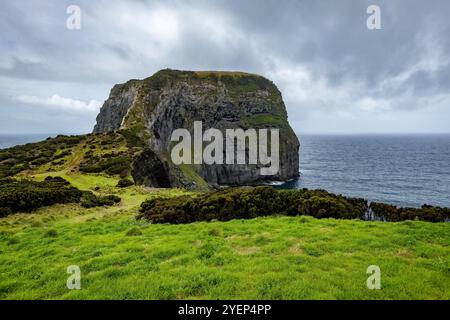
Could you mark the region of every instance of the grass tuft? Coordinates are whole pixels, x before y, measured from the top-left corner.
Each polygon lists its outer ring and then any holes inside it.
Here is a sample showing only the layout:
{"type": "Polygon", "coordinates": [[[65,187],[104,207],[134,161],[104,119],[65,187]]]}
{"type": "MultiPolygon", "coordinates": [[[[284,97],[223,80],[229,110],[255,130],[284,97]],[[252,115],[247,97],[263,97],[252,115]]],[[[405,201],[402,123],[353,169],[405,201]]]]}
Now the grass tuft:
{"type": "Polygon", "coordinates": [[[58,233],[55,229],[51,229],[47,231],[44,236],[46,237],[55,238],[53,237],[58,237],[58,233]]]}
{"type": "Polygon", "coordinates": [[[128,236],[141,236],[143,234],[141,230],[138,228],[134,227],[134,228],[128,230],[125,235],[128,236]]]}

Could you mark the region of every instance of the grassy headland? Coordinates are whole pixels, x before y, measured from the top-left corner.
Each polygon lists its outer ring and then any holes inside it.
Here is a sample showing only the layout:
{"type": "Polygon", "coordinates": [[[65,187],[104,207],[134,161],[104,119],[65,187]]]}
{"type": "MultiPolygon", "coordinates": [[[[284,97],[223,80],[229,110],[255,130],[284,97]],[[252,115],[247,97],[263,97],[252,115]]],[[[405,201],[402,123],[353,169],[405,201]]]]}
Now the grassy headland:
{"type": "Polygon", "coordinates": [[[0,219],[0,299],[276,299],[450,299],[450,223],[409,222],[391,223],[278,216],[223,222],[203,222],[181,225],[151,224],[134,219],[141,201],[151,197],[161,196],[168,197],[186,193],[180,190],[146,190],[134,186],[121,192],[122,203],[112,207],[86,209],[78,205],[57,205],[40,209],[32,214],[16,214],[0,219]],[[369,265],[379,265],[382,271],[382,290],[368,290],[366,286],[366,270],[369,265]],[[68,290],[66,286],[68,265],[78,265],[81,269],[81,290],[68,290]]]}
{"type": "Polygon", "coordinates": [[[194,193],[176,189],[153,189],[136,186],[117,187],[119,180],[130,176],[126,169],[109,172],[106,167],[90,173],[80,171],[81,164],[89,162],[90,157],[114,153],[109,159],[128,155],[129,149],[122,140],[119,150],[103,140],[108,136],[85,136],[77,142],[45,142],[54,145],[53,155],[36,145],[18,153],[21,158],[3,156],[8,162],[2,166],[2,172],[13,172],[13,177],[42,181],[48,176],[61,176],[78,189],[91,192],[97,196],[117,195],[122,199],[120,203],[107,207],[85,208],[80,203],[60,204],[40,208],[31,213],[16,213],[0,219],[0,299],[285,299],[450,299],[450,224],[413,221],[390,223],[353,220],[320,219],[304,216],[271,216],[245,220],[237,219],[225,222],[198,222],[180,225],[152,224],[142,220],[136,220],[141,203],[152,198],[171,198],[194,193]],[[378,265],[381,269],[381,290],[368,290],[366,284],[366,270],[369,265],[378,265]],[[81,290],[68,290],[66,268],[71,265],[78,265],[81,270],[81,290]]]}

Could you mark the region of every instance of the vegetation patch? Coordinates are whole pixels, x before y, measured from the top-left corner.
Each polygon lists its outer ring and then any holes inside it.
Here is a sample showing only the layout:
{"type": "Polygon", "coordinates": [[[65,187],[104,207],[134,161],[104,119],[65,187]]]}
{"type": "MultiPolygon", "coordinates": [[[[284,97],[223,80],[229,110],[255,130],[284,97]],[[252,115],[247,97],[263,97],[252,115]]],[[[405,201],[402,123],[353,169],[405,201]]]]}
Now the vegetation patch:
{"type": "Polygon", "coordinates": [[[391,205],[382,203],[378,203],[372,202],[370,207],[376,219],[380,219],[384,221],[389,221],[393,222],[409,220],[419,220],[433,222],[450,222],[450,208],[444,208],[436,207],[425,205],[420,208],[401,208],[391,205]]]}
{"type": "Polygon", "coordinates": [[[154,223],[171,223],[175,224],[214,220],[225,221],[233,219],[247,219],[270,215],[281,214],[293,216],[300,215],[308,215],[320,218],[344,218],[349,219],[362,218],[367,210],[367,201],[363,199],[345,197],[332,194],[322,190],[280,190],[265,186],[253,188],[232,188],[221,191],[203,194],[196,197],[184,196],[167,199],[151,199],[142,203],[138,218],[143,218],[154,223]]]}
{"type": "Polygon", "coordinates": [[[120,175],[125,177],[129,175],[130,169],[130,165],[132,161],[132,155],[128,152],[121,152],[104,154],[100,156],[91,156],[79,165],[79,169],[81,172],[90,173],[99,173],[103,172],[109,175],[120,175]]]}
{"type": "Polygon", "coordinates": [[[66,180],[60,177],[53,177],[49,176],[43,181],[36,181],[24,179],[19,180],[8,178],[0,180],[0,216],[6,216],[13,213],[20,212],[30,212],[42,207],[60,203],[80,203],[85,207],[109,206],[114,204],[120,202],[120,198],[114,195],[98,196],[89,191],[82,191],[72,185],[66,180]]]}
{"type": "Polygon", "coordinates": [[[141,230],[138,228],[134,227],[134,228],[128,230],[125,235],[128,236],[139,236],[143,234],[141,230]]]}
{"type": "Polygon", "coordinates": [[[0,180],[0,216],[4,216],[16,212],[29,212],[41,207],[59,203],[72,203],[79,202],[83,192],[72,186],[68,181],[58,177],[48,177],[44,181],[40,182],[28,180],[24,180],[6,179],[0,180]]]}
{"type": "MultiPolygon", "coordinates": [[[[248,220],[234,220],[226,222],[194,223],[189,225],[149,224],[144,227],[134,220],[135,204],[131,197],[124,195],[125,212],[117,215],[117,207],[108,207],[90,210],[68,204],[42,208],[37,215],[18,214],[0,219],[0,249],[1,253],[0,274],[0,299],[249,299],[450,299],[449,266],[450,224],[413,221],[409,223],[392,223],[308,218],[308,223],[302,223],[303,217],[265,217],[248,220]],[[366,269],[371,264],[379,265],[382,271],[382,290],[368,290],[366,269]],[[82,273],[82,290],[67,290],[67,266],[78,264],[82,273]],[[26,228],[35,220],[54,213],[56,219],[46,222],[45,229],[26,228]],[[143,235],[127,236],[127,231],[137,227],[143,235]],[[57,237],[44,236],[48,229],[57,231],[57,237]],[[321,230],[332,229],[326,238],[321,230]],[[87,216],[94,218],[87,222],[79,223],[87,216]],[[71,213],[65,218],[60,212],[71,213]],[[269,240],[260,242],[261,236],[269,240]]],[[[175,189],[156,191],[154,196],[173,196],[175,189]]]]}
{"type": "Polygon", "coordinates": [[[72,155],[72,148],[86,138],[86,136],[68,136],[60,135],[54,138],[49,138],[41,142],[25,144],[6,149],[0,150],[0,178],[12,176],[22,171],[32,169],[47,163],[55,162],[55,165],[63,163],[62,158],[72,155]]]}
{"type": "Polygon", "coordinates": [[[124,188],[134,185],[134,182],[128,179],[122,179],[118,181],[117,186],[117,187],[122,188],[124,188]]]}
{"type": "Polygon", "coordinates": [[[111,206],[121,201],[121,198],[115,195],[100,196],[96,196],[93,194],[89,192],[85,192],[81,201],[81,205],[86,208],[98,207],[103,206],[111,206]]]}
{"type": "Polygon", "coordinates": [[[279,214],[291,216],[312,216],[317,218],[360,219],[392,221],[418,220],[432,222],[450,222],[450,209],[425,205],[421,208],[402,208],[380,203],[371,203],[370,210],[366,200],[358,198],[345,197],[341,195],[336,195],[323,190],[281,190],[266,186],[253,188],[230,188],[225,190],[202,194],[196,197],[184,196],[166,199],[151,199],[142,203],[138,217],[145,219],[153,223],[169,223],[176,224],[215,220],[226,221],[233,219],[246,219],[279,214]]]}
{"type": "Polygon", "coordinates": [[[286,119],[282,117],[277,115],[265,114],[261,114],[259,115],[253,115],[249,117],[244,118],[243,121],[249,128],[258,128],[263,127],[261,128],[274,127],[284,128],[288,127],[288,123],[286,119]]]}
{"type": "Polygon", "coordinates": [[[48,230],[45,234],[45,237],[48,237],[53,238],[58,236],[58,232],[56,230],[52,229],[48,230]]]}

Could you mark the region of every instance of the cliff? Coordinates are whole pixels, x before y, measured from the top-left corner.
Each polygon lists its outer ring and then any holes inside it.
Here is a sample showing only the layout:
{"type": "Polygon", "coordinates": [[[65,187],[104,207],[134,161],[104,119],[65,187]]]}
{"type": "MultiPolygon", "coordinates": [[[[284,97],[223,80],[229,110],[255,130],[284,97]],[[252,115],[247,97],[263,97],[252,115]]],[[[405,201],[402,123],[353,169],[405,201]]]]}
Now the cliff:
{"type": "Polygon", "coordinates": [[[210,185],[236,185],[253,184],[266,180],[283,181],[297,177],[299,170],[299,142],[288,122],[285,106],[280,92],[272,82],[258,75],[235,72],[201,72],[162,70],[145,80],[131,80],[123,84],[115,85],[97,117],[94,133],[118,131],[125,135],[135,137],[138,144],[147,148],[134,162],[132,173],[135,181],[150,185],[154,184],[149,176],[154,176],[156,171],[166,170],[166,173],[158,173],[159,178],[168,176],[170,186],[195,187],[205,182],[210,185]],[[171,140],[172,132],[176,129],[183,128],[193,132],[194,121],[202,121],[203,129],[216,128],[223,132],[227,129],[265,129],[276,128],[280,131],[279,170],[277,174],[270,176],[261,175],[259,164],[211,164],[174,165],[170,157],[174,144],[171,140]]]}

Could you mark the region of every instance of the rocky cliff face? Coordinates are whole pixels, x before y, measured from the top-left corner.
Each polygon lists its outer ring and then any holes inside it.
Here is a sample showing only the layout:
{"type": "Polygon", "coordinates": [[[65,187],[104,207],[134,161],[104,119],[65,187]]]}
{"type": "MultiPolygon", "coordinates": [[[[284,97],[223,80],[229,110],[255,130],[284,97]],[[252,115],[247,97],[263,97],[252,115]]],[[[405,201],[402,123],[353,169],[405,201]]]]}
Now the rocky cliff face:
{"type": "Polygon", "coordinates": [[[260,76],[243,73],[221,72],[196,72],[163,70],[144,80],[131,80],[124,84],[114,86],[109,97],[98,115],[94,133],[100,133],[120,130],[129,135],[137,137],[142,144],[151,149],[161,162],[145,155],[137,158],[134,172],[140,172],[134,179],[143,182],[146,174],[145,161],[153,168],[157,162],[159,170],[165,169],[171,186],[195,187],[205,182],[211,185],[234,185],[253,184],[266,180],[287,180],[298,176],[299,166],[298,152],[299,142],[288,122],[286,110],[280,92],[272,82],[260,76]],[[262,129],[278,128],[280,132],[280,169],[277,175],[269,176],[261,176],[260,165],[241,164],[185,165],[175,166],[170,159],[170,154],[174,144],[171,140],[172,131],[181,128],[193,131],[194,121],[202,121],[204,130],[215,128],[225,133],[225,129],[262,129]]]}

